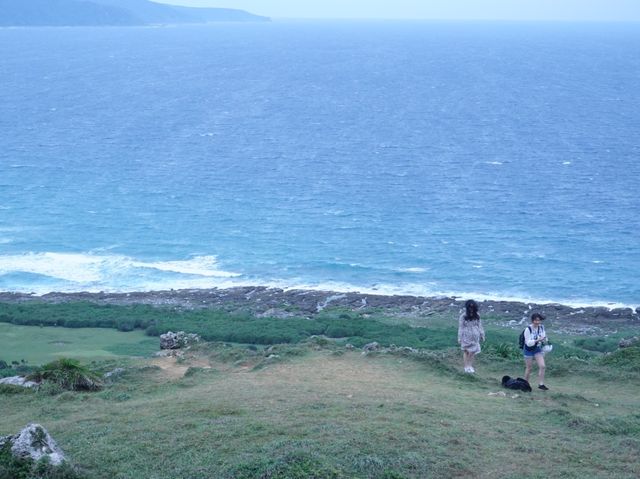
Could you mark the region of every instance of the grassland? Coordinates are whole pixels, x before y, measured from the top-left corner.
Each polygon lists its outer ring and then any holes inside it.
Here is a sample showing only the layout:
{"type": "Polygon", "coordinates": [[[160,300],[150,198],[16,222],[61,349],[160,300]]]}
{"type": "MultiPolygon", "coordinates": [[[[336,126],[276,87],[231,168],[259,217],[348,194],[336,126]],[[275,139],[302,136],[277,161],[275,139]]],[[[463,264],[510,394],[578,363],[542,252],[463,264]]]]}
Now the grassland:
{"type": "MultiPolygon", "coordinates": [[[[517,374],[522,367],[519,361],[486,356],[478,364],[478,376],[460,374],[458,353],[450,352],[421,355],[390,354],[366,355],[312,342],[303,345],[274,347],[270,352],[222,345],[204,345],[180,362],[172,358],[127,361],[125,374],[99,393],[68,392],[52,396],[29,392],[0,396],[3,404],[0,435],[15,431],[32,421],[44,424],[87,478],[273,478],[317,477],[400,478],[483,477],[632,478],[640,475],[640,421],[637,374],[629,381],[614,380],[608,367],[577,360],[549,361],[549,392],[500,395],[499,377],[505,373],[517,374]]],[[[120,363],[106,362],[101,367],[106,370],[120,363]]]]}
{"type": "Polygon", "coordinates": [[[46,363],[60,357],[68,357],[80,359],[87,361],[111,358],[124,355],[141,356],[148,356],[158,349],[158,339],[145,336],[142,331],[121,332],[112,329],[98,328],[84,328],[74,329],[55,327],[37,327],[23,326],[0,322],[0,337],[2,341],[2,347],[0,351],[0,358],[10,364],[13,361],[35,365],[46,363]]]}
{"type": "MultiPolygon", "coordinates": [[[[520,376],[523,362],[513,347],[519,331],[505,327],[499,317],[485,317],[489,340],[478,360],[476,376],[461,373],[461,357],[455,346],[455,318],[443,316],[413,319],[410,328],[403,319],[369,311],[362,314],[337,310],[325,312],[306,329],[307,339],[271,345],[212,342],[196,346],[180,359],[172,357],[111,357],[92,364],[101,374],[122,366],[126,371],[96,393],[0,389],[0,435],[13,434],[29,422],[44,424],[84,477],[100,479],[229,478],[514,478],[635,478],[640,476],[640,348],[631,348],[603,356],[600,350],[613,350],[617,336],[628,332],[613,331],[600,338],[553,335],[557,347],[548,358],[547,392],[517,393],[500,388],[501,375],[520,376]],[[421,352],[403,350],[365,355],[344,345],[378,338],[402,346],[421,346],[421,352]],[[307,337],[321,325],[323,337],[307,337]]],[[[251,324],[267,329],[261,334],[287,333],[295,329],[296,321],[230,316],[230,323],[240,317],[248,331],[251,324]]],[[[192,331],[199,324],[209,328],[201,313],[175,312],[192,331]]],[[[122,344],[122,336],[145,340],[140,330],[114,336],[114,344],[122,344]]],[[[130,311],[108,308],[111,318],[135,318],[130,311]]],[[[51,329],[32,326],[23,331],[26,349],[30,332],[51,329]]],[[[50,328],[64,335],[85,329],[50,328]]],[[[223,324],[224,314],[207,312],[223,324]]],[[[117,332],[102,327],[97,335],[117,332]]]]}

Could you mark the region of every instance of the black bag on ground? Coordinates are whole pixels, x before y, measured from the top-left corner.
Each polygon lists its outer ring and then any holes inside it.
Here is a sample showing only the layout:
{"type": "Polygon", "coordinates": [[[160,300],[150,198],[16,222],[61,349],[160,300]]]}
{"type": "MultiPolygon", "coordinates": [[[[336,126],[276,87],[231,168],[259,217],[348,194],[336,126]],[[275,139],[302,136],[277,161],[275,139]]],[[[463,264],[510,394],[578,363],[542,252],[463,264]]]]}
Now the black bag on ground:
{"type": "Polygon", "coordinates": [[[526,392],[531,392],[532,390],[531,386],[530,386],[529,382],[522,378],[512,378],[506,375],[502,379],[502,386],[506,388],[516,390],[520,390],[526,392]]]}

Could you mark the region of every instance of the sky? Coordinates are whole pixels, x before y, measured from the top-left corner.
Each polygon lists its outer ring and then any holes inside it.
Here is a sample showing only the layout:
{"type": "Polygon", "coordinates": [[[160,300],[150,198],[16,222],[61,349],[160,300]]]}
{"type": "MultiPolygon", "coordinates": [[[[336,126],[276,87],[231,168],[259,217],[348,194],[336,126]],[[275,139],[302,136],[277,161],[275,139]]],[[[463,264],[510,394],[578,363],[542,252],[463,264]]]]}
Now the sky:
{"type": "Polygon", "coordinates": [[[158,2],[187,6],[232,8],[245,10],[249,12],[274,18],[342,18],[397,19],[447,19],[470,20],[559,20],[582,21],[640,21],[640,0],[152,0],[158,2]]]}

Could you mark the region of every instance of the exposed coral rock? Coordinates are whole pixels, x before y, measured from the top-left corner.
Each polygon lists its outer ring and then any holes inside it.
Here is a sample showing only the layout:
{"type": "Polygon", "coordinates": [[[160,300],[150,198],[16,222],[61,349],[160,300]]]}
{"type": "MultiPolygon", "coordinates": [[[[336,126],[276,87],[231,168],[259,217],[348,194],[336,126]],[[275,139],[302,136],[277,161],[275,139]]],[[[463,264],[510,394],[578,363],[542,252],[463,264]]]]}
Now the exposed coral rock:
{"type": "Polygon", "coordinates": [[[39,386],[39,383],[27,380],[25,377],[19,376],[13,376],[1,379],[0,380],[0,384],[5,384],[25,387],[29,388],[39,386]]]}
{"type": "Polygon", "coordinates": [[[638,345],[640,345],[640,337],[636,336],[629,338],[627,338],[620,340],[618,346],[621,348],[626,348],[638,345]]]}
{"type": "Polygon", "coordinates": [[[183,331],[174,332],[170,331],[160,336],[160,349],[177,349],[184,348],[201,340],[199,335],[191,333],[186,333],[183,331]]]}
{"type": "Polygon", "coordinates": [[[0,437],[0,447],[2,447],[8,442],[11,446],[11,452],[14,457],[22,459],[30,459],[34,461],[47,457],[50,464],[57,466],[63,463],[66,459],[64,454],[44,427],[38,424],[30,423],[17,434],[12,436],[0,437]]]}

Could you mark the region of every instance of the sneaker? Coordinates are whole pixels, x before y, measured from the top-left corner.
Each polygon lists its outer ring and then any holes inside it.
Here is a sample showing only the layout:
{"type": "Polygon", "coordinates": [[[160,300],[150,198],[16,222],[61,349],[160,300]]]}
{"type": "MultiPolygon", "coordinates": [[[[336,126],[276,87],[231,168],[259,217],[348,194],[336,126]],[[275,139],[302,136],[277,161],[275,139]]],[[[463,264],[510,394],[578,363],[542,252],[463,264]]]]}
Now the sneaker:
{"type": "Polygon", "coordinates": [[[472,372],[470,367],[466,366],[468,367],[464,367],[464,372],[466,373],[470,373],[472,372]]]}
{"type": "Polygon", "coordinates": [[[549,390],[549,388],[543,384],[540,384],[538,387],[538,389],[546,391],[547,390],[549,390]]]}
{"type": "Polygon", "coordinates": [[[475,373],[475,369],[474,368],[470,366],[469,368],[469,372],[471,373],[475,373]]]}

